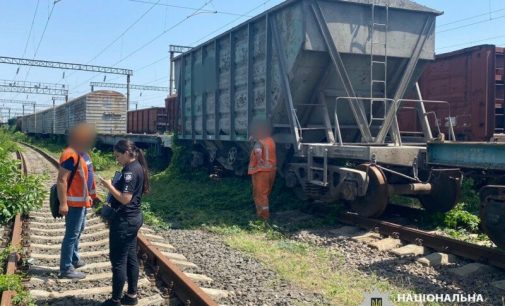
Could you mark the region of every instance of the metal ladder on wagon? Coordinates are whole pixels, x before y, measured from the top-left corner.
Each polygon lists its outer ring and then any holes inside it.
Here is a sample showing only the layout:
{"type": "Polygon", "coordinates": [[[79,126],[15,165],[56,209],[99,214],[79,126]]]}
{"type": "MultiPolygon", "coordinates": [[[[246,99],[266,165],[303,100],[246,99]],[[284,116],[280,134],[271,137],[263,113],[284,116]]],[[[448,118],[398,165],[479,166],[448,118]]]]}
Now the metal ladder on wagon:
{"type": "Polygon", "coordinates": [[[378,5],[379,0],[372,0],[371,7],[370,40],[370,105],[369,126],[376,122],[384,122],[388,108],[387,101],[387,62],[388,58],[387,51],[388,26],[389,20],[389,0],[384,7],[378,5]],[[379,21],[379,12],[384,8],[384,14],[383,21],[379,21]],[[377,89],[382,90],[382,96],[375,95],[377,89]],[[379,33],[383,33],[384,40],[382,42],[380,38],[377,38],[379,33]],[[379,103],[379,107],[373,107],[379,103]],[[377,116],[374,113],[380,112],[377,116]]]}

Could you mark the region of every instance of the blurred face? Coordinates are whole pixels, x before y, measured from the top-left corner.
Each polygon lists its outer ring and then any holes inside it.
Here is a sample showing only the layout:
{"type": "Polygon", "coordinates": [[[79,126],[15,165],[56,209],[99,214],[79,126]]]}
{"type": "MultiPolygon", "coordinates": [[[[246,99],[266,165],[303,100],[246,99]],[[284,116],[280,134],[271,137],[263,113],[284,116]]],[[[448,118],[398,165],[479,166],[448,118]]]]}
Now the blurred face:
{"type": "Polygon", "coordinates": [[[128,152],[122,153],[115,151],[114,150],[114,155],[118,163],[123,166],[127,164],[131,159],[131,158],[128,152]]]}
{"type": "Polygon", "coordinates": [[[91,125],[87,124],[80,124],[75,127],[72,131],[70,135],[70,143],[76,148],[82,151],[86,151],[92,148],[94,144],[96,136],[94,129],[91,125]]]}

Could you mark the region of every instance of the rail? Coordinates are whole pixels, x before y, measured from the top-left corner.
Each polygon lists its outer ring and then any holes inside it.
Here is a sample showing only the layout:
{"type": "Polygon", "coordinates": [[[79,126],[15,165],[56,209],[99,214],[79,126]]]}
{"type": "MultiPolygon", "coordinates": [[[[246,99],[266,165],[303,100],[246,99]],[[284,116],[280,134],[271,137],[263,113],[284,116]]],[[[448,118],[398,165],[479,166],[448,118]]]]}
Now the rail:
{"type": "MultiPolygon", "coordinates": [[[[21,256],[17,251],[21,247],[22,235],[23,222],[20,214],[16,214],[13,225],[11,238],[10,243],[11,247],[13,247],[13,251],[8,255],[6,269],[6,274],[8,275],[15,274],[17,270],[17,265],[20,260],[21,256]]],[[[11,290],[7,290],[2,293],[0,302],[0,306],[8,306],[12,305],[12,299],[16,294],[16,292],[11,290]]],[[[25,161],[20,151],[16,152],[17,157],[20,161],[20,170],[22,175],[27,175],[27,170],[25,161]]]]}
{"type": "MultiPolygon", "coordinates": [[[[192,305],[202,306],[206,305],[211,306],[219,306],[216,302],[190,279],[174,264],[162,254],[156,246],[152,245],[146,237],[139,233],[137,238],[141,254],[145,254],[147,256],[141,256],[141,259],[146,259],[147,263],[157,272],[157,277],[161,278],[166,285],[167,283],[170,293],[174,294],[186,305],[192,305]]],[[[59,164],[57,160],[46,152],[37,147],[27,143],[21,143],[24,145],[28,146],[42,155],[55,166],[59,168],[59,164]]]]}
{"type": "Polygon", "coordinates": [[[411,242],[423,246],[431,248],[437,251],[449,253],[468,259],[492,265],[501,268],[505,268],[505,252],[498,249],[477,245],[447,237],[438,235],[392,223],[375,219],[363,217],[352,213],[344,213],[339,216],[339,221],[346,224],[367,228],[384,235],[392,236],[398,239],[411,242]]]}

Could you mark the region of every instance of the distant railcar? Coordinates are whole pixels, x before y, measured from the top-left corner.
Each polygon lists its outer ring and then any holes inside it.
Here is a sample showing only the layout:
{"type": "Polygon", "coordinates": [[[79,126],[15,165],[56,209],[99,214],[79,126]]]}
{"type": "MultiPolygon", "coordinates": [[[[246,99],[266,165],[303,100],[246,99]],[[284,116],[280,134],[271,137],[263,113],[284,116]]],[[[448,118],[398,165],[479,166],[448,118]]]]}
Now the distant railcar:
{"type": "Polygon", "coordinates": [[[152,134],[161,133],[166,130],[166,111],[164,107],[152,107],[150,108],[128,111],[128,119],[127,132],[135,134],[152,134]]]}
{"type": "Polygon", "coordinates": [[[67,134],[70,129],[78,123],[85,122],[94,124],[98,134],[126,134],[126,98],[123,94],[113,91],[102,90],[92,92],[58,106],[25,116],[21,118],[21,128],[23,132],[30,134],[48,134],[63,135],[67,134]]]}
{"type": "Polygon", "coordinates": [[[165,106],[167,118],[166,125],[166,131],[170,132],[174,132],[179,128],[179,124],[178,113],[179,112],[177,96],[173,95],[168,97],[165,100],[165,106]]]}
{"type": "MultiPolygon", "coordinates": [[[[452,52],[437,55],[435,61],[429,64],[419,80],[420,87],[423,99],[430,100],[440,100],[449,102],[449,106],[438,104],[426,104],[426,109],[429,114],[429,118],[434,135],[438,133],[437,124],[443,131],[451,120],[457,140],[469,141],[488,141],[494,138],[505,138],[505,49],[491,45],[480,45],[452,52]]],[[[413,131],[420,131],[419,118],[411,108],[400,113],[399,119],[401,130],[406,132],[413,131]]]]}

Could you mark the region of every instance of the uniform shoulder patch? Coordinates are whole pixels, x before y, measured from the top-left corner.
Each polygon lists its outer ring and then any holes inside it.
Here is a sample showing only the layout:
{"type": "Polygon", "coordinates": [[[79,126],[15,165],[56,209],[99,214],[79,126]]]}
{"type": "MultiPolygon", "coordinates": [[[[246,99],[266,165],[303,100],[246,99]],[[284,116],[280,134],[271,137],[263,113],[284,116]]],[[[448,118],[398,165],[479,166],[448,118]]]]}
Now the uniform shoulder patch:
{"type": "Polygon", "coordinates": [[[133,177],[133,173],[131,172],[125,172],[124,175],[125,182],[129,182],[132,181],[133,177]]]}

